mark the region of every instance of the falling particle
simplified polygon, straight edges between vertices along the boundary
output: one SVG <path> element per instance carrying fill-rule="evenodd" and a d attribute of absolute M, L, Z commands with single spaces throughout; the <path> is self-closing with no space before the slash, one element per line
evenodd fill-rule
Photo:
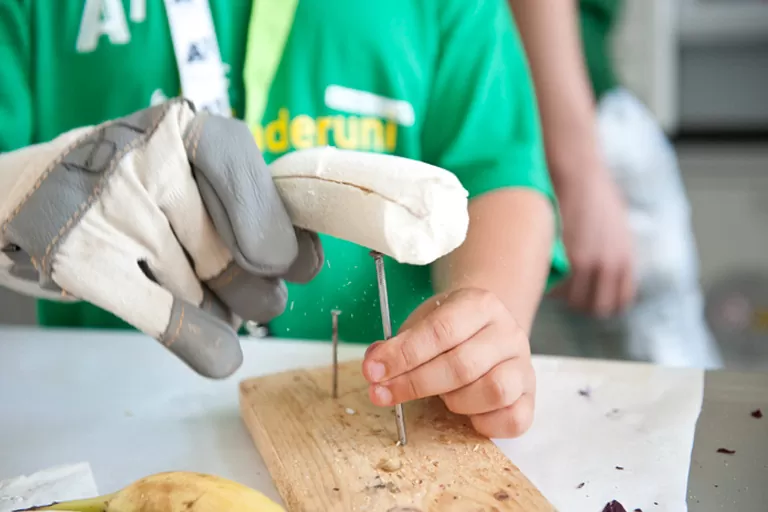
<path fill-rule="evenodd" d="M 437 300 L 436 302 L 436 306 L 440 306 L 441 305 L 441 301 Z"/>
<path fill-rule="evenodd" d="M 346 413 L 349 415 L 354 415 L 356 411 L 354 409 L 350 408 L 346 408 Z"/>
<path fill-rule="evenodd" d="M 291 301 L 291 303 L 289 309 L 290 310 L 292 311 L 294 309 L 295 301 Z"/>
<path fill-rule="evenodd" d="M 621 470 L 620 471 L 624 470 L 624 467 L 620 466 L 615 466 L 616 471 L 617 470 Z"/>
<path fill-rule="evenodd" d="M 580 389 L 578 392 L 580 396 L 587 397 L 588 399 L 591 395 L 591 390 L 588 386 L 587 388 Z"/>
<path fill-rule="evenodd" d="M 473 452 L 477 452 L 480 446 L 479 444 L 476 444 L 473 449 Z"/>
<path fill-rule="evenodd" d="M 586 485 L 584 484 L 586 483 L 582 482 L 575 488 L 580 489 L 582 488 Z"/>
<path fill-rule="evenodd" d="M 751 416 L 754 418 L 759 419 L 763 417 L 763 413 L 762 413 L 761 409 L 757 409 L 751 412 Z"/>
<path fill-rule="evenodd" d="M 731 450 L 726 448 L 718 448 L 717 451 L 717 453 L 726 454 L 730 455 L 735 454 L 735 450 Z"/>
<path fill-rule="evenodd" d="M 326 260 L 327 266 L 329 268 L 331 268 L 331 265 L 330 260 Z"/>
<path fill-rule="evenodd" d="M 291 330 L 290 329 L 288 326 L 286 329 L 287 332 Z"/>

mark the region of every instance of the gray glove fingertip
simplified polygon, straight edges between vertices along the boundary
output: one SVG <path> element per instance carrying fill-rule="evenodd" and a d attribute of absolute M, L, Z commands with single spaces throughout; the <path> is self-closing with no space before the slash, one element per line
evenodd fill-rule
<path fill-rule="evenodd" d="M 232 253 L 235 260 L 246 268 L 251 266 L 239 249 L 232 225 L 229 221 L 227 212 L 213 186 L 205 174 L 193 166 L 193 175 L 197 184 L 200 194 L 206 209 L 218 233 L 222 238 L 223 242 Z"/>
<path fill-rule="evenodd" d="M 240 318 L 260 323 L 266 323 L 283 313 L 287 303 L 287 289 L 285 283 L 282 279 L 261 276 L 250 273 L 245 270 L 235 262 L 232 262 L 221 274 L 205 283 L 219 298 L 226 306 Z"/>
<path fill-rule="evenodd" d="M 204 114 L 200 114 L 190 125 L 187 140 L 187 150 L 202 197 L 215 226 L 238 261 L 245 269 L 257 274 L 276 276 L 283 274 L 290 266 L 296 257 L 298 249 L 292 224 L 267 166 L 251 132 L 242 121 Z"/>
<path fill-rule="evenodd" d="M 300 228 L 296 228 L 296 236 L 298 244 L 298 256 L 283 277 L 287 281 L 300 284 L 304 284 L 310 282 L 321 270 L 325 261 L 323 247 L 318 234 L 314 232 L 308 231 Z"/>
<path fill-rule="evenodd" d="M 179 298 L 174 298 L 168 327 L 159 340 L 162 344 L 200 375 L 215 379 L 222 379 L 231 375 L 242 365 L 243 357 L 238 335 L 230 325 L 211 314 Z"/>

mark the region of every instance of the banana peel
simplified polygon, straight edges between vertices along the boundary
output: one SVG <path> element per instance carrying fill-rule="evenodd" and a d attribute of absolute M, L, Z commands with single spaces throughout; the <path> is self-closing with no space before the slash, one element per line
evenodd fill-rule
<path fill-rule="evenodd" d="M 41 511 L 80 512 L 286 512 L 283 508 L 256 490 L 228 479 L 201 473 L 176 471 L 159 473 L 142 478 L 113 493 L 87 499 L 58 502 L 49 505 L 19 510 L 14 512 Z"/>

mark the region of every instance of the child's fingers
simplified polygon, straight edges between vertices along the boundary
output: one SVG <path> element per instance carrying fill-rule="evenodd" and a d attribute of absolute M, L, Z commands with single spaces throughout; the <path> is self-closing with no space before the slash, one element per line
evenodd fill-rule
<path fill-rule="evenodd" d="M 511 406 L 500 409 L 487 413 L 478 415 L 470 416 L 470 421 L 477 432 L 489 438 L 513 438 L 521 436 L 529 429 L 533 422 L 535 397 L 533 393 L 525 393 Z"/>
<path fill-rule="evenodd" d="M 487 413 L 513 405 L 523 393 L 532 391 L 535 387 L 535 378 L 528 361 L 520 358 L 514 358 L 503 361 L 495 366 L 480 379 L 462 388 L 441 396 L 447 408 L 456 414 L 469 415 L 477 415 Z"/>

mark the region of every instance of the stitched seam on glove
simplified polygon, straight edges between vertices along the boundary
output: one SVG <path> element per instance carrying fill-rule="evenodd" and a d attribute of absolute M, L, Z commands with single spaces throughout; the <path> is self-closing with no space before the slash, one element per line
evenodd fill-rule
<path fill-rule="evenodd" d="M 96 202 L 107 182 L 118 168 L 124 156 L 138 147 L 146 143 L 154 134 L 173 106 L 180 102 L 174 101 L 166 104 L 158 113 L 157 118 L 153 120 L 150 129 L 116 154 L 104 172 L 98 184 L 85 202 L 79 205 L 72 215 L 48 244 L 40 263 L 43 272 L 50 272 L 51 252 L 63 239 L 79 218 Z M 76 145 L 76 143 L 67 148 L 52 166 L 47 169 L 42 178 L 36 185 L 33 191 L 37 190 L 56 167 Z M 98 130 L 120 122 L 119 119 L 100 126 Z M 18 208 L 19 211 L 32 195 L 30 192 Z M 79 139 L 80 144 L 85 139 Z"/>

